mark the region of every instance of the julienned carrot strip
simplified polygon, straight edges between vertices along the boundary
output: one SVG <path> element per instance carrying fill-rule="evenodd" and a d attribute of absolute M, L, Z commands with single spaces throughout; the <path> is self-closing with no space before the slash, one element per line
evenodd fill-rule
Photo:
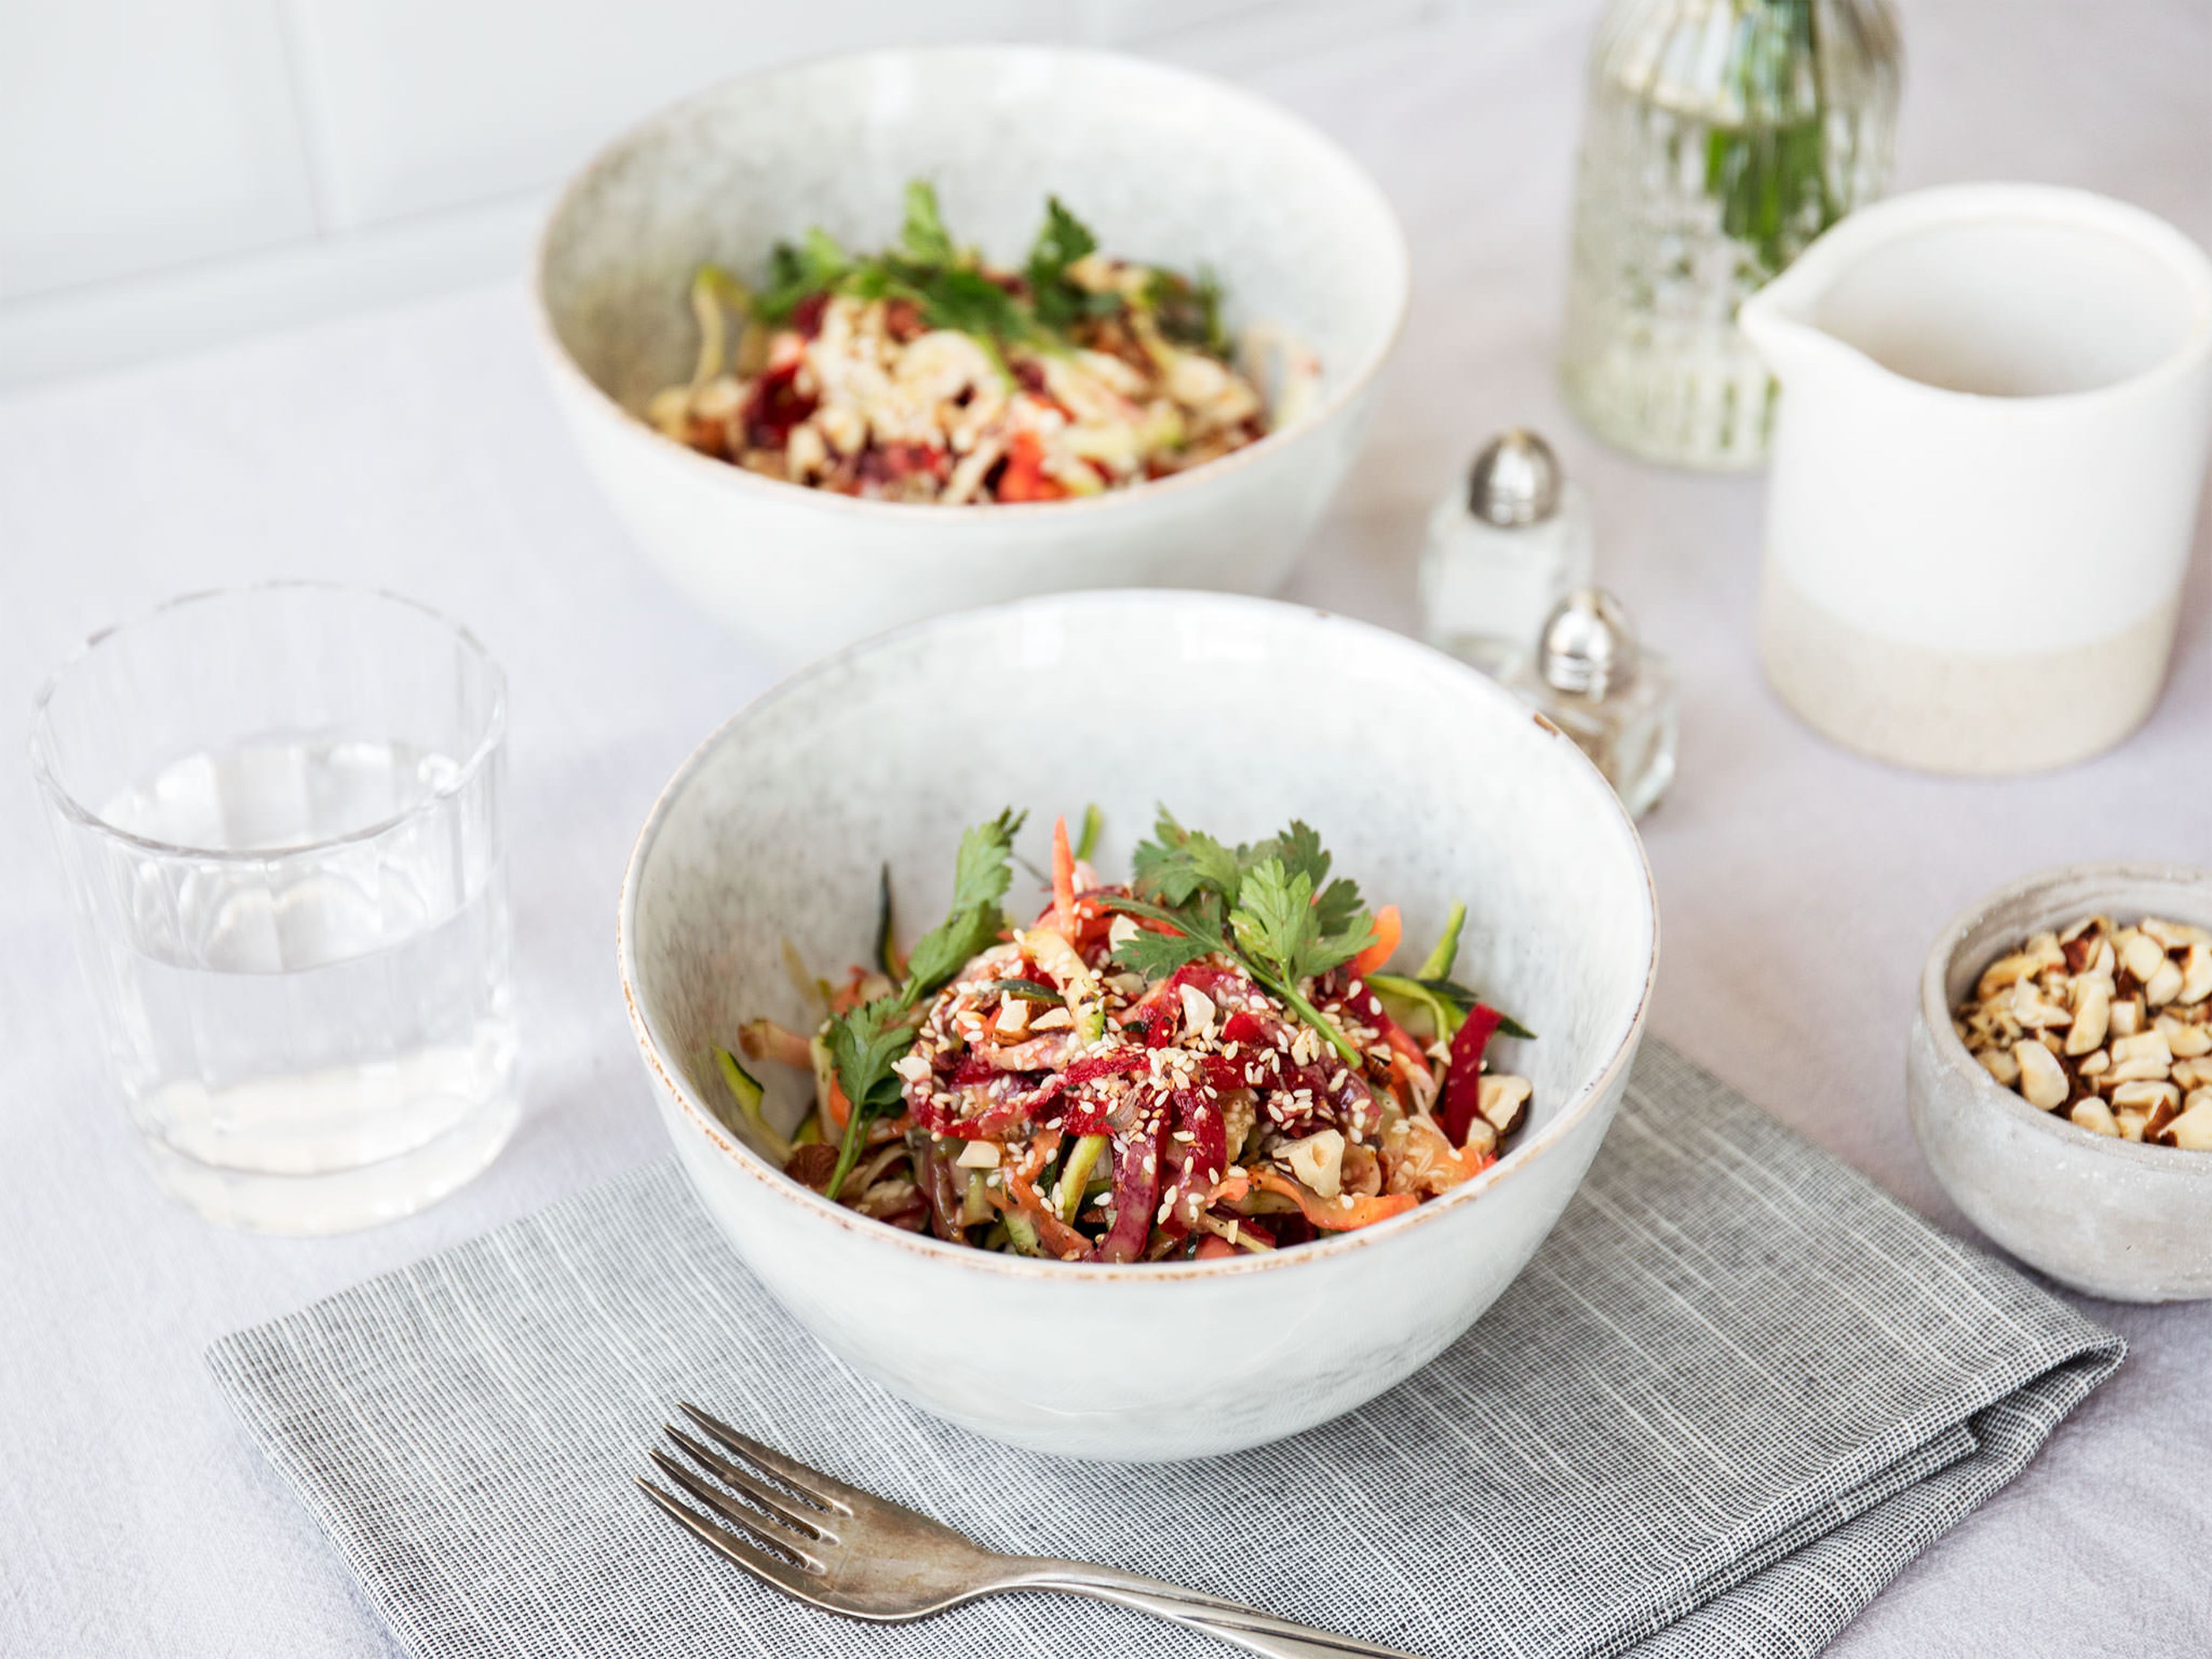
<path fill-rule="evenodd" d="M 1043 472 L 1044 454 L 1042 443 L 1036 433 L 1026 429 L 1015 434 L 996 492 L 997 498 L 1000 502 L 1015 503 L 1056 500 L 1068 494 L 1065 486 Z"/>
<path fill-rule="evenodd" d="M 1477 1152 L 1470 1149 L 1462 1148 L 1454 1152 L 1449 1158 L 1455 1177 L 1450 1185 L 1456 1185 L 1471 1179 L 1498 1161 L 1494 1151 Z"/>
<path fill-rule="evenodd" d="M 991 1191 L 993 1203 L 1018 1208 L 1036 1230 L 1042 1244 L 1060 1259 L 1089 1254 L 1091 1241 L 1062 1220 L 1018 1169 L 1006 1168 L 1006 1197 Z"/>
<path fill-rule="evenodd" d="M 1077 921 L 1075 912 L 1074 860 L 1065 815 L 1055 819 L 1053 842 L 1053 878 L 1055 929 L 1073 944 L 1076 937 Z"/>
<path fill-rule="evenodd" d="M 833 1013 L 841 1014 L 849 1012 L 866 999 L 863 994 L 863 986 L 869 970 L 856 964 L 850 970 L 845 981 L 833 989 L 830 997 L 830 1009 Z"/>
<path fill-rule="evenodd" d="M 1386 904 L 1375 913 L 1374 924 L 1376 938 L 1375 942 L 1352 957 L 1346 966 L 1354 976 L 1369 975 L 1382 968 L 1390 958 L 1401 942 L 1402 933 L 1401 914 L 1395 904 Z"/>
<path fill-rule="evenodd" d="M 1058 1129 L 1046 1128 L 1032 1137 L 1021 1158 L 1009 1167 L 1025 1182 L 1034 1186 L 1035 1180 L 1054 1159 L 1063 1139 L 1063 1133 Z"/>
<path fill-rule="evenodd" d="M 829 1079 L 825 1099 L 826 1109 L 829 1115 L 841 1133 L 848 1126 L 851 1110 L 850 1103 L 834 1075 Z"/>
<path fill-rule="evenodd" d="M 1322 1231 L 1349 1231 L 1384 1220 L 1416 1207 L 1419 1200 L 1413 1194 L 1386 1194 L 1371 1197 L 1352 1195 L 1348 1206 L 1341 1198 L 1334 1201 L 1322 1199 L 1299 1183 L 1264 1165 L 1254 1172 L 1252 1178 L 1261 1188 L 1295 1201 L 1310 1223 Z"/>

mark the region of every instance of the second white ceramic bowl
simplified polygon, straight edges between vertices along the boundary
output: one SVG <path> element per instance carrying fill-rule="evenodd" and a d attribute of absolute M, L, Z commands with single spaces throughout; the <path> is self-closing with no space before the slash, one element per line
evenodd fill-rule
<path fill-rule="evenodd" d="M 701 1200 L 750 1268 L 836 1353 L 911 1401 L 975 1431 L 1049 1453 L 1155 1461 L 1225 1452 L 1287 1435 L 1366 1401 L 1443 1349 L 1505 1289 L 1567 1205 L 1614 1114 L 1643 1027 L 1658 947 L 1654 897 L 1639 842 L 1612 791 L 1572 743 L 1486 678 L 1399 635 L 1300 607 L 1224 596 L 1136 592 L 1036 600 L 923 623 L 839 655 L 768 692 L 706 742 L 675 775 L 641 832 L 623 890 L 619 955 L 632 1018 L 666 1126 Z M 857 1216 L 789 1180 L 743 1143 L 709 1053 L 750 1016 L 807 1021 L 783 960 L 787 939 L 817 973 L 864 957 L 874 932 L 878 865 L 888 860 L 908 939 L 943 914 L 959 830 L 1012 803 L 1032 812 L 1019 850 L 1042 860 L 1053 814 L 1103 807 L 1102 875 L 1120 875 L 1164 801 L 1188 823 L 1252 841 L 1298 816 L 1313 824 L 1370 901 L 1402 907 L 1408 953 L 1425 949 L 1455 897 L 1470 909 L 1457 971 L 1541 1036 L 1502 1047 L 1506 1065 L 1534 1082 L 1532 1121 L 1498 1165 L 1442 1199 L 1384 1224 L 1278 1254 L 1220 1261 L 1121 1266 L 1043 1261 L 956 1247 Z M 773 1082 L 794 1117 L 808 1089 L 793 1073 Z"/>
<path fill-rule="evenodd" d="M 544 231 L 535 283 L 542 344 L 558 400 L 588 465 L 647 552 L 677 585 L 758 651 L 787 665 L 916 617 L 1042 592 L 1114 586 L 1170 586 L 1263 592 L 1279 585 L 1357 451 L 1381 365 L 1399 331 L 1407 298 L 1407 256 L 1396 218 L 1368 174 L 1319 131 L 1278 107 L 1208 76 L 1115 55 L 1015 46 L 880 52 L 775 69 L 678 104 L 615 141 L 567 188 Z M 653 392 L 690 375 L 696 332 L 684 299 L 696 266 L 709 258 L 747 277 L 764 268 L 771 246 L 818 224 L 853 248 L 877 248 L 896 237 L 905 181 L 933 180 L 949 226 L 1000 260 L 1018 264 L 1053 193 L 1092 225 L 1107 252 L 1219 275 L 1233 325 L 1265 322 L 1312 349 L 1321 362 L 1324 389 L 1317 410 L 1244 451 L 1180 476 L 1094 497 L 1031 505 L 936 506 L 863 501 L 768 480 L 666 440 L 638 416 Z"/>
<path fill-rule="evenodd" d="M 1907 1103 L 1916 1135 L 1934 1174 L 1971 1221 L 2003 1249 L 2070 1288 L 2117 1300 L 2151 1302 L 2212 1297 L 2212 1155 L 2103 1137 L 2037 1108 L 1989 1076 L 1955 1035 L 1951 1014 L 1991 962 L 2016 948 L 2028 935 L 2099 913 L 2130 924 L 2148 915 L 2212 927 L 2212 877 L 2197 870 L 2162 866 L 2092 862 L 2046 870 L 2000 889 L 1956 921 L 1937 940 L 1925 967 L 1908 1051 Z"/>

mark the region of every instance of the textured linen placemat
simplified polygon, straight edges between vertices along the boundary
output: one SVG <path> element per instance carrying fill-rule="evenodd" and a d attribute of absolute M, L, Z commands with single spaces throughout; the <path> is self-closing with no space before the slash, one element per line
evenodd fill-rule
<path fill-rule="evenodd" d="M 688 1659 L 715 1655 L 1219 1656 L 1231 1649 L 1116 1608 L 1051 1597 L 997 1598 L 913 1626 L 863 1626 L 787 1602 L 718 1560 L 650 1507 L 630 1483 L 675 1400 L 686 1396 L 819 1467 L 933 1513 L 994 1547 L 1108 1562 L 1426 1655 L 1536 1656 L 1812 1654 L 1917 1553 L 2020 1471 L 2066 1413 L 2120 1363 L 2124 1345 L 2008 1269 L 1936 1231 L 1676 1054 L 1647 1043 L 1618 1121 L 1577 1198 L 1531 1264 L 1476 1328 L 1412 1379 L 1358 1411 L 1294 1439 L 1230 1457 L 1152 1468 L 1056 1462 L 981 1440 L 915 1412 L 828 1356 L 761 1288 L 717 1235 L 672 1161 L 638 1170 L 447 1252 L 214 1346 L 209 1364 L 246 1428 L 331 1538 L 394 1632 L 421 1659 L 555 1655 Z"/>

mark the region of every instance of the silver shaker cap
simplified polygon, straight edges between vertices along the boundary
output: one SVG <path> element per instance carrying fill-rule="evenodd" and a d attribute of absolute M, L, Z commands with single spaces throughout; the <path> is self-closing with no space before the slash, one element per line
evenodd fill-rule
<path fill-rule="evenodd" d="M 1599 587 L 1580 587 L 1571 592 L 1553 611 L 1539 635 L 1538 672 L 1544 683 L 1559 692 L 1599 700 L 1628 688 L 1635 680 L 1641 653 L 1637 634 L 1628 611 L 1612 594 Z"/>
<path fill-rule="evenodd" d="M 1558 510 L 1564 474 L 1549 444 L 1533 431 L 1516 427 L 1498 435 L 1474 458 L 1469 476 L 1468 509 L 1474 516 L 1502 527 L 1521 527 L 1548 519 Z"/>

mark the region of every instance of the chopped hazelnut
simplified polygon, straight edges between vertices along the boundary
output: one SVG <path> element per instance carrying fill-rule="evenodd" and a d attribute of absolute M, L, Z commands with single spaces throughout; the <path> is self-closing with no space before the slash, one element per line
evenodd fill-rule
<path fill-rule="evenodd" d="M 2112 1112 L 2100 1098 L 2091 1096 L 2076 1102 L 2069 1112 L 2069 1120 L 2079 1127 L 2094 1133 L 2111 1137 L 2119 1137 L 2120 1131 Z"/>
<path fill-rule="evenodd" d="M 2212 1141 L 2212 931 L 2154 917 L 2118 928 L 2106 916 L 2090 916 L 2028 938 L 2017 950 L 1992 963 L 1976 982 L 1974 997 L 1954 1010 L 1954 1030 L 1969 1054 L 1996 1080 L 2043 1111 L 2064 1111 L 2070 1121 L 2093 1133 L 2179 1147 Z"/>

